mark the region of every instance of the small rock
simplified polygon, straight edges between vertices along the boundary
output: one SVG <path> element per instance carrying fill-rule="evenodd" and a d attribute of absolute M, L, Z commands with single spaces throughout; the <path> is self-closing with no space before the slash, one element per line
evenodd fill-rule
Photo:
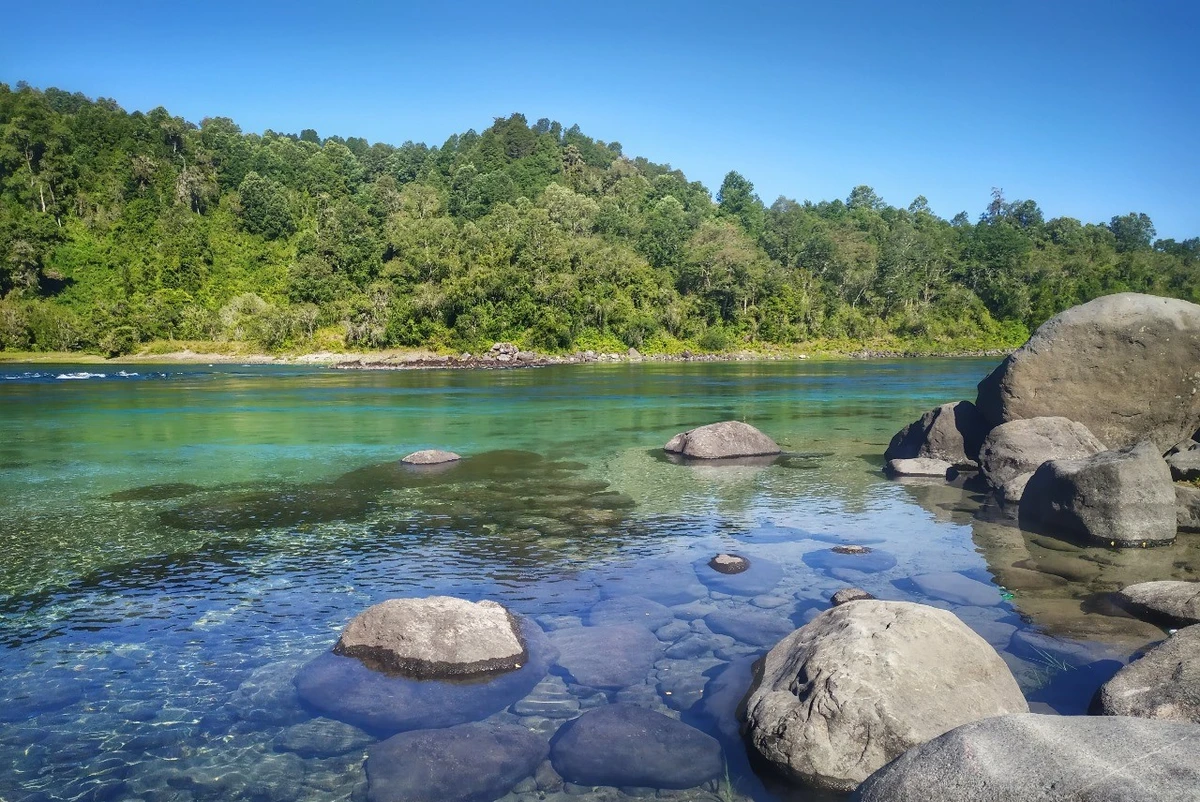
<path fill-rule="evenodd" d="M 750 563 L 748 559 L 740 556 L 722 553 L 714 557 L 707 563 L 709 567 L 718 572 L 724 574 L 738 574 L 746 570 L 750 567 Z"/>
<path fill-rule="evenodd" d="M 832 606 L 836 607 L 853 601 L 866 600 L 872 600 L 876 598 L 871 594 L 864 590 L 857 588 L 843 588 L 834 593 L 831 599 Z"/>
<path fill-rule="evenodd" d="M 782 451 L 773 440 L 754 427 L 740 421 L 726 421 L 699 427 L 677 435 L 664 446 L 665 451 L 696 459 L 724 459 L 744 457 L 777 455 Z"/>
<path fill-rule="evenodd" d="M 448 463 L 460 460 L 461 458 L 459 454 L 453 452 L 438 450 L 421 450 L 410 454 L 402 458 L 401 462 L 410 465 L 435 465 Z"/>
<path fill-rule="evenodd" d="M 946 478 L 947 474 L 953 466 L 951 462 L 930 458 L 913 458 L 909 459 L 892 459 L 887 462 L 887 473 L 897 476 Z"/>

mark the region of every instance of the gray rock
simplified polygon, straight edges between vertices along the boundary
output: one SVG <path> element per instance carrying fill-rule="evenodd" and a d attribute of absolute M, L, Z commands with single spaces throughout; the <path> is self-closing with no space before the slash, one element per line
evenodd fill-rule
<path fill-rule="evenodd" d="M 626 624 L 559 630 L 550 634 L 551 643 L 559 650 L 559 665 L 568 672 L 578 684 L 594 688 L 617 689 L 643 681 L 661 652 L 662 644 L 645 626 Z"/>
<path fill-rule="evenodd" d="M 1193 625 L 1180 630 L 1140 658 L 1123 668 L 1101 688 L 1097 700 L 1098 710 L 1104 715 L 1187 721 L 1200 724 L 1200 625 Z"/>
<path fill-rule="evenodd" d="M 569 783 L 588 786 L 646 787 L 661 789 L 681 789 L 694 787 L 722 775 L 724 764 L 720 744 L 709 735 L 660 713 L 625 704 L 611 704 L 588 712 L 563 727 L 554 741 L 551 756 L 554 769 Z"/>
<path fill-rule="evenodd" d="M 1117 603 L 1134 615 L 1148 621 L 1175 627 L 1188 626 L 1200 623 L 1200 582 L 1173 581 L 1163 580 L 1135 584 L 1126 587 L 1116 594 Z"/>
<path fill-rule="evenodd" d="M 489 802 L 505 794 L 524 778 L 531 777 L 548 754 L 548 744 L 542 737 L 521 727 L 488 723 L 475 723 L 434 730 L 421 730 L 397 735 L 370 748 L 366 763 L 369 802 Z"/>
<path fill-rule="evenodd" d="M 946 478 L 948 472 L 954 467 L 951 462 L 932 458 L 911 458 L 909 459 L 892 459 L 887 461 L 886 469 L 889 474 L 897 476 Z"/>
<path fill-rule="evenodd" d="M 1166 461 L 1171 471 L 1173 479 L 1177 481 L 1190 482 L 1200 479 L 1200 450 L 1188 450 L 1166 456 Z"/>
<path fill-rule="evenodd" d="M 715 556 L 705 564 L 706 566 L 719 573 L 729 575 L 733 575 L 741 573 L 749 569 L 751 564 L 748 558 L 740 555 L 722 553 Z"/>
<path fill-rule="evenodd" d="M 587 616 L 587 623 L 591 626 L 601 626 L 617 624 L 637 624 L 655 630 L 675 620 L 673 612 L 666 606 L 654 601 L 638 596 L 622 596 L 600 601 L 592 607 Z"/>
<path fill-rule="evenodd" d="M 362 750 L 375 740 L 358 728 L 342 722 L 322 717 L 286 728 L 280 734 L 275 743 L 276 750 L 291 752 L 305 758 L 322 758 L 339 756 L 355 750 Z"/>
<path fill-rule="evenodd" d="M 465 677 L 515 669 L 528 660 L 528 654 L 513 616 L 500 604 L 490 601 L 473 602 L 452 597 L 434 596 L 425 598 L 391 599 L 370 607 L 349 622 L 334 648 L 335 654 L 358 658 L 371 668 L 418 678 Z"/>
<path fill-rule="evenodd" d="M 903 602 L 865 600 L 829 609 L 779 643 L 765 658 L 760 675 L 746 699 L 746 730 L 750 744 L 766 760 L 790 779 L 835 791 L 850 791 L 872 772 L 910 748 L 971 720 L 1029 710 L 1014 677 L 995 650 L 951 613 L 931 607 Z"/>
<path fill-rule="evenodd" d="M 995 586 L 978 581 L 955 572 L 936 572 L 913 577 L 912 581 L 923 595 L 955 604 L 982 606 L 989 606 L 999 604 L 1001 600 L 1000 592 Z"/>
<path fill-rule="evenodd" d="M 1084 459 L 1070 460 L 1052 460 L 1040 466 L 1029 481 L 1019 505 L 1021 527 L 1079 536 L 1088 541 L 1113 546 L 1140 546 L 1170 543 L 1174 540 L 1177 526 L 1176 494 L 1167 467 L 1153 443 L 1147 442 L 1130 449 L 1103 452 Z"/>
<path fill-rule="evenodd" d="M 980 452 L 980 466 L 982 474 L 992 487 L 1001 488 L 1024 474 L 1030 474 L 1046 461 L 1053 459 L 1075 459 L 1090 456 L 1106 449 L 1083 425 L 1063 417 L 1040 417 L 1013 421 L 997 426 L 986 437 Z M 1015 486 L 1006 490 L 1006 495 L 1016 490 Z"/>
<path fill-rule="evenodd" d="M 789 620 L 777 615 L 738 607 L 734 609 L 721 609 L 704 616 L 704 622 L 714 633 L 726 635 L 744 643 L 761 647 L 771 647 L 792 632 L 794 628 Z"/>
<path fill-rule="evenodd" d="M 401 459 L 402 463 L 410 465 L 436 465 L 448 463 L 460 460 L 461 458 L 459 454 L 453 452 L 438 450 L 422 450 L 409 454 Z"/>
<path fill-rule="evenodd" d="M 1200 306 L 1183 301 L 1133 293 L 1106 296 L 1067 310 L 1044 323 L 1028 341 L 979 384 L 976 406 L 992 426 L 1018 419 L 1051 416 L 1065 416 L 1082 423 L 1110 448 L 1124 448 L 1150 438 L 1161 453 L 1194 433 L 1200 423 Z"/>
<path fill-rule="evenodd" d="M 853 802 L 1136 802 L 1200 801 L 1200 761 L 1195 760 L 1200 743 L 1200 726 L 1185 723 L 1153 721 L 1131 718 L 1025 714 L 997 717 L 966 724 L 909 751 L 872 775 L 851 798 Z"/>
<path fill-rule="evenodd" d="M 945 462 L 957 468 L 972 469 L 976 467 L 979 451 L 988 426 L 974 405 L 967 400 L 942 405 L 926 412 L 916 421 L 907 425 L 894 436 L 884 454 L 885 461 L 925 458 Z"/>
<path fill-rule="evenodd" d="M 1178 530 L 1186 532 L 1200 532 L 1200 487 L 1192 485 L 1175 484 L 1176 502 L 1176 524 Z"/>
<path fill-rule="evenodd" d="M 770 438 L 754 427 L 738 421 L 726 421 L 696 428 L 675 436 L 663 448 L 667 452 L 698 459 L 720 459 L 781 454 L 779 446 Z"/>
<path fill-rule="evenodd" d="M 509 706 L 529 693 L 546 674 L 558 655 L 538 625 L 528 619 L 518 619 L 529 656 L 521 668 L 496 675 L 488 675 L 476 682 L 430 680 L 388 675 L 368 668 L 360 660 L 328 652 L 304 666 L 295 676 L 295 688 L 304 704 L 323 715 L 355 725 L 374 735 L 387 736 L 408 730 L 447 727 L 484 718 Z"/>
<path fill-rule="evenodd" d="M 1007 506 L 1014 506 L 1019 504 L 1029 480 L 1033 476 L 1033 472 L 1022 473 L 1017 475 L 998 487 L 995 492 L 1001 503 Z"/>
<path fill-rule="evenodd" d="M 835 607 L 854 601 L 867 600 L 872 600 L 876 598 L 871 594 L 864 590 L 857 588 L 844 588 L 835 592 L 831 598 L 831 605 Z"/>
<path fill-rule="evenodd" d="M 693 565 L 697 578 L 711 590 L 735 596 L 755 596 L 764 594 L 776 587 L 783 577 L 783 570 L 778 564 L 756 556 L 753 560 L 738 556 L 747 564 L 743 570 L 734 572 L 712 567 L 711 560 L 699 559 Z"/>

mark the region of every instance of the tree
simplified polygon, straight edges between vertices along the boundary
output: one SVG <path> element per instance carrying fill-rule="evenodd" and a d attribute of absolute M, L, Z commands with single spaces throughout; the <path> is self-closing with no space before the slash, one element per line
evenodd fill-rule
<path fill-rule="evenodd" d="M 261 176 L 256 172 L 251 171 L 238 187 L 238 200 L 241 211 L 240 215 L 243 226 L 248 232 L 261 235 L 269 240 L 288 236 L 295 231 L 295 225 L 288 202 L 286 189 L 278 182 Z"/>
<path fill-rule="evenodd" d="M 762 202 L 754 192 L 754 186 L 750 181 L 735 171 L 731 171 L 725 177 L 717 196 L 718 206 L 722 213 L 739 221 L 742 227 L 747 233 L 757 237 L 762 231 L 765 213 Z"/>
<path fill-rule="evenodd" d="M 1126 253 L 1150 249 L 1153 239 L 1156 233 L 1155 228 L 1149 216 L 1143 213 L 1131 213 L 1125 215 L 1115 216 L 1110 221 L 1109 228 L 1116 239 L 1116 247 L 1119 252 Z"/>

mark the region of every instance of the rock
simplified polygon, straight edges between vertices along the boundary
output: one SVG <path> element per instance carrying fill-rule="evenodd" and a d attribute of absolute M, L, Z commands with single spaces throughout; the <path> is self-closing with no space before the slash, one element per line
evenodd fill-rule
<path fill-rule="evenodd" d="M 859 588 L 843 588 L 834 593 L 830 600 L 832 606 L 836 607 L 853 601 L 866 600 L 874 600 L 876 597 L 866 591 Z"/>
<path fill-rule="evenodd" d="M 1000 592 L 995 586 L 981 582 L 953 572 L 936 572 L 913 577 L 911 582 L 926 596 L 955 604 L 980 606 L 984 607 L 999 604 L 1001 600 Z"/>
<path fill-rule="evenodd" d="M 460 460 L 461 458 L 459 454 L 453 452 L 438 450 L 422 450 L 410 454 L 402 458 L 401 462 L 410 465 L 435 465 L 448 463 Z"/>
<path fill-rule="evenodd" d="M 1200 724 L 1200 625 L 1193 625 L 1180 630 L 1140 658 L 1122 669 L 1100 689 L 1097 700 L 1098 711 L 1104 715 L 1176 720 Z"/>
<path fill-rule="evenodd" d="M 666 606 L 654 601 L 638 596 L 622 596 L 600 601 L 592 607 L 587 616 L 587 623 L 591 626 L 601 626 L 617 624 L 636 624 L 656 630 L 675 620 L 674 613 Z"/>
<path fill-rule="evenodd" d="M 551 641 L 559 651 L 559 665 L 568 672 L 578 684 L 593 688 L 617 689 L 643 681 L 661 652 L 662 644 L 645 626 L 626 624 L 622 625 L 584 627 L 554 631 L 550 636 Z"/>
<path fill-rule="evenodd" d="M 1109 448 L 1124 448 L 1150 438 L 1161 453 L 1196 432 L 1200 422 L 1200 306 L 1183 301 L 1132 293 L 1106 296 L 1067 310 L 1044 323 L 1029 340 L 979 384 L 976 406 L 992 426 L 1013 420 L 1049 416 L 1065 416 L 1082 423 Z"/>
<path fill-rule="evenodd" d="M 643 357 L 638 350 L 633 347 L 629 347 L 627 354 L 628 358 L 632 360 L 639 360 Z"/>
<path fill-rule="evenodd" d="M 821 549 L 803 554 L 802 561 L 809 567 L 831 573 L 845 569 L 867 573 L 876 573 L 888 570 L 896 566 L 897 560 L 894 555 L 879 549 L 872 549 L 865 551 L 848 551 L 842 546 L 828 549 Z"/>
<path fill-rule="evenodd" d="M 277 739 L 275 745 L 276 750 L 292 752 L 304 758 L 319 758 L 334 757 L 367 747 L 375 740 L 358 728 L 341 722 L 325 718 L 317 718 L 284 729 Z"/>
<path fill-rule="evenodd" d="M 1174 541 L 1177 525 L 1175 491 L 1166 464 L 1153 444 L 1148 441 L 1131 449 L 1103 452 L 1084 459 L 1056 459 L 1043 464 L 1029 480 L 1019 506 L 1019 518 L 1023 528 L 1040 529 L 1049 533 L 1062 532 L 1080 536 L 1091 542 L 1114 546 L 1137 546 L 1165 544 Z"/>
<path fill-rule="evenodd" d="M 1089 432 L 1085 426 L 1063 417 L 1043 417 L 1014 421 L 998 426 L 987 435 L 980 452 L 980 468 L 984 477 L 993 488 L 1003 487 L 1024 474 L 1030 474 L 1047 460 L 1084 458 L 1105 450 L 1104 445 Z M 1006 487 L 1006 493 L 1016 489 Z"/>
<path fill-rule="evenodd" d="M 872 772 L 910 748 L 971 720 L 1029 710 L 1014 678 L 996 651 L 950 612 L 912 603 L 865 600 L 829 609 L 779 643 L 766 655 L 761 673 L 746 699 L 746 730 L 750 744 L 765 759 L 790 779 L 835 791 L 850 791 Z"/>
<path fill-rule="evenodd" d="M 530 620 L 518 619 L 529 656 L 521 668 L 497 675 L 485 675 L 482 682 L 445 681 L 392 676 L 370 669 L 357 659 L 328 652 L 304 666 L 295 677 L 295 688 L 304 704 L 323 715 L 355 725 L 372 734 L 384 737 L 408 730 L 447 727 L 484 718 L 509 706 L 529 693 L 546 674 L 557 654 L 540 628 Z"/>
<path fill-rule="evenodd" d="M 1069 799 L 1073 802 L 1153 802 L 1200 799 L 1200 762 L 1194 757 L 1200 745 L 1200 725 L 1126 718 L 1025 714 L 1001 716 L 967 724 L 909 751 L 872 775 L 851 798 L 853 802 L 1050 802 Z"/>
<path fill-rule="evenodd" d="M 751 562 L 748 558 L 732 555 L 719 555 L 711 560 L 698 559 L 693 565 L 696 575 L 710 590 L 735 596 L 743 596 L 750 597 L 764 594 L 776 587 L 783 578 L 783 569 L 776 563 L 757 557 Z M 731 556 L 743 563 L 747 566 L 739 571 L 724 570 L 713 567 L 713 562 Z"/>
<path fill-rule="evenodd" d="M 975 469 L 981 445 L 989 427 L 973 404 L 969 400 L 944 404 L 926 412 L 916 421 L 904 427 L 892 439 L 883 457 L 887 461 L 924 458 L 946 462 L 955 467 L 969 469 Z"/>
<path fill-rule="evenodd" d="M 1200 582 L 1174 581 L 1154 581 L 1129 585 L 1116 594 L 1117 603 L 1132 614 L 1144 620 L 1173 627 L 1189 626 L 1200 623 Z"/>
<path fill-rule="evenodd" d="M 335 654 L 359 658 L 370 668 L 411 677 L 437 679 L 474 676 L 517 669 L 529 658 L 515 619 L 502 605 L 491 601 L 472 602 L 452 597 L 433 596 L 424 598 L 391 599 L 370 607 L 349 622 L 333 650 Z"/>
<path fill-rule="evenodd" d="M 587 786 L 642 787 L 660 789 L 680 789 L 691 788 L 721 776 L 725 768 L 720 744 L 711 736 L 665 715 L 628 704 L 610 704 L 595 709 L 564 725 L 555 739 L 551 752 L 552 766 L 567 782 Z"/>
<path fill-rule="evenodd" d="M 712 632 L 728 636 L 749 645 L 768 648 L 774 645 L 794 630 L 790 621 L 777 615 L 739 607 L 734 609 L 723 609 L 707 614 L 704 618 L 704 622 Z"/>
<path fill-rule="evenodd" d="M 1167 456 L 1166 461 L 1171 471 L 1172 477 L 1175 481 L 1192 482 L 1200 478 L 1200 450 L 1187 450 Z"/>
<path fill-rule="evenodd" d="M 910 459 L 892 459 L 887 462 L 886 469 L 889 474 L 897 476 L 930 477 L 946 478 L 948 473 L 954 466 L 949 462 L 930 458 L 914 458 Z"/>
<path fill-rule="evenodd" d="M 475 723 L 434 730 L 421 730 L 397 735 L 370 748 L 366 763 L 369 802 L 488 802 L 504 795 L 520 781 L 533 775 L 548 753 L 548 744 L 542 737 L 524 728 L 510 725 L 486 723 Z"/>
<path fill-rule="evenodd" d="M 1178 530 L 1186 532 L 1200 532 L 1200 486 L 1175 484 L 1176 502 L 1176 524 Z"/>
<path fill-rule="evenodd" d="M 725 421 L 696 428 L 675 436 L 664 447 L 665 451 L 696 459 L 720 459 L 781 454 L 779 446 L 770 438 L 752 426 L 738 421 Z"/>
<path fill-rule="evenodd" d="M 722 574 L 733 575 L 746 571 L 750 566 L 750 561 L 746 558 L 741 556 L 722 553 L 717 555 L 707 562 L 708 567 Z"/>
<path fill-rule="evenodd" d="M 1033 475 L 1032 471 L 1017 475 L 996 488 L 996 494 L 1002 504 L 1010 507 L 1019 504 L 1029 480 Z"/>
<path fill-rule="evenodd" d="M 570 719 L 578 715 L 580 710 L 580 702 L 569 690 L 562 678 L 555 676 L 547 676 L 526 696 L 512 705 L 511 711 L 520 716 L 538 716 L 550 719 Z"/>

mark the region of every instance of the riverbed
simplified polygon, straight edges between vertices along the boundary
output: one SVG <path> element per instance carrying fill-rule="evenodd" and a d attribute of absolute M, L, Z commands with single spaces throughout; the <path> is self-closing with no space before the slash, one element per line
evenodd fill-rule
<path fill-rule="evenodd" d="M 720 739 L 729 769 L 717 785 L 658 796 L 701 799 L 819 799 L 755 772 L 737 735 L 732 705 L 752 661 L 785 633 L 828 607 L 828 597 L 842 586 L 951 609 L 1002 653 L 1036 712 L 1084 713 L 1096 687 L 1162 632 L 1113 609 L 1107 593 L 1133 581 L 1197 577 L 1200 539 L 1182 535 L 1172 547 L 1123 551 L 1089 548 L 1019 530 L 988 498 L 959 482 L 888 480 L 880 470 L 890 435 L 926 408 L 973 394 L 995 359 L 910 360 L 587 364 L 504 371 L 340 371 L 318 366 L 213 365 L 0 365 L 0 766 L 0 799 L 365 800 L 364 753 L 379 735 L 332 724 L 297 697 L 292 679 L 331 647 L 352 615 L 389 597 L 441 594 L 500 601 L 548 634 L 603 623 L 644 625 L 658 640 L 652 662 L 620 687 L 590 686 L 557 664 L 527 697 L 486 715 L 551 736 L 562 723 L 595 706 L 626 701 L 675 717 Z M 746 420 L 778 440 L 785 454 L 763 465 L 675 464 L 660 449 L 678 431 L 725 419 Z M 639 799 L 647 789 L 575 788 L 547 793 L 531 776 L 505 798 Z M 467 457 L 454 471 L 399 470 L 400 456 L 424 448 L 450 449 Z M 753 567 L 736 582 L 711 573 L 705 563 L 720 551 L 747 556 Z M 866 545 L 869 555 L 839 554 L 838 545 Z"/>

